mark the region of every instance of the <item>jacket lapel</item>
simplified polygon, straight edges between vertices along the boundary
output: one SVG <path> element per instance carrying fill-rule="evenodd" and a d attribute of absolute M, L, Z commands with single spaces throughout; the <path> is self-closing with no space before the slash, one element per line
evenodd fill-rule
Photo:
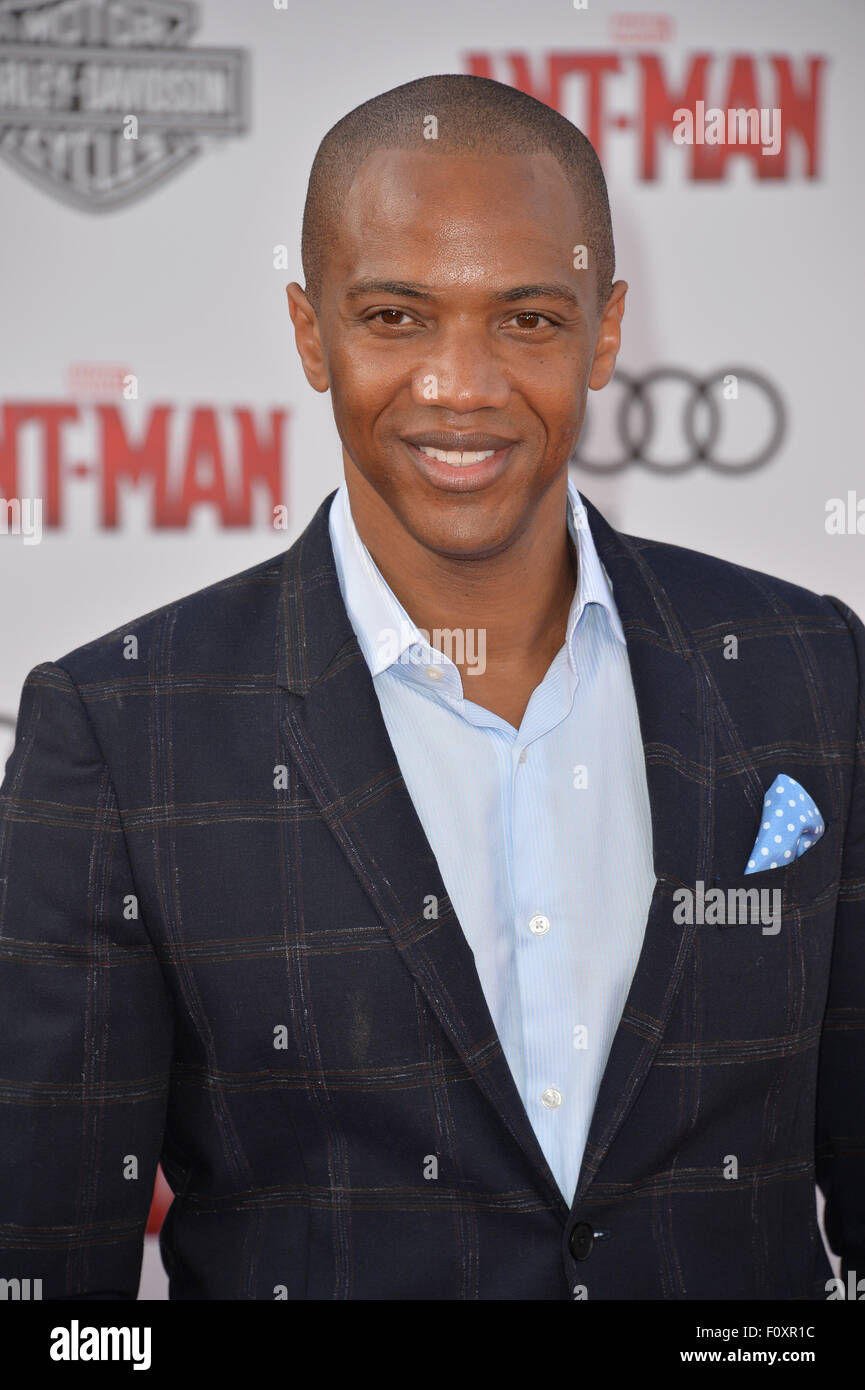
<path fill-rule="evenodd" d="M 713 842 L 711 813 L 716 772 L 711 687 L 694 648 L 692 637 L 641 551 L 646 543 L 615 531 L 583 496 L 597 552 L 608 573 L 625 634 L 644 750 L 653 839 L 653 865 L 656 878 L 642 947 L 620 1023 L 611 1046 L 590 1127 L 575 1196 L 578 1202 L 585 1194 L 645 1080 L 663 1034 L 693 938 L 694 928 L 673 923 L 674 889 L 710 879 Z"/>
<path fill-rule="evenodd" d="M 342 602 L 328 529 L 331 492 L 283 561 L 278 640 L 278 684 L 286 690 L 281 730 L 304 783 L 378 913 L 395 946 L 464 1063 L 537 1172 L 539 1184 L 564 1218 L 567 1208 L 535 1135 L 496 1034 L 471 952 L 399 768 L 369 672 Z M 693 932 L 672 923 L 673 888 L 709 875 L 713 746 L 706 744 L 708 685 L 690 648 L 689 636 L 634 540 L 615 532 L 591 503 L 583 497 L 597 550 L 610 578 L 626 637 L 644 747 L 653 836 L 654 888 L 641 954 L 606 1066 L 591 1125 L 575 1197 L 583 1197 L 648 1073 L 666 1022 Z M 438 917 L 430 921 L 423 912 L 430 895 L 438 899 Z"/>

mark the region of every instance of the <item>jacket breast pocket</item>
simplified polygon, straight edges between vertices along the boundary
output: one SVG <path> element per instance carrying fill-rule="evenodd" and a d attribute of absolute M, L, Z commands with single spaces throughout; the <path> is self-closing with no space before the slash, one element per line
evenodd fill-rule
<path fill-rule="evenodd" d="M 802 854 L 787 864 L 735 876 L 717 875 L 712 879 L 712 887 L 721 890 L 726 899 L 723 920 L 718 920 L 716 925 L 726 927 L 753 925 L 755 906 L 759 906 L 762 915 L 771 914 L 772 923 L 759 922 L 767 936 L 792 914 L 809 913 L 812 907 L 820 908 L 837 893 L 840 870 L 840 860 L 837 827 L 825 821 L 825 830 L 820 839 Z"/>
<path fill-rule="evenodd" d="M 828 825 L 820 840 L 790 865 L 736 876 L 716 875 L 706 890 L 703 911 L 695 918 L 694 983 L 706 1037 L 730 1040 L 733 1056 L 740 1041 L 762 1039 L 768 1057 L 775 1050 L 806 1048 L 816 1043 L 825 1000 L 825 989 L 832 944 L 839 869 L 839 847 L 835 828 Z"/>

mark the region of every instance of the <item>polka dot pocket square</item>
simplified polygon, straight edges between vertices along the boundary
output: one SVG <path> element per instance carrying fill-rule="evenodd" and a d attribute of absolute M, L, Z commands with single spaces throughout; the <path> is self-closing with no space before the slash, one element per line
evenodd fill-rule
<path fill-rule="evenodd" d="M 812 798 L 796 780 L 780 773 L 772 782 L 764 798 L 762 821 L 745 873 L 752 873 L 763 869 L 780 867 L 805 853 L 823 835 L 825 827 L 822 816 Z"/>

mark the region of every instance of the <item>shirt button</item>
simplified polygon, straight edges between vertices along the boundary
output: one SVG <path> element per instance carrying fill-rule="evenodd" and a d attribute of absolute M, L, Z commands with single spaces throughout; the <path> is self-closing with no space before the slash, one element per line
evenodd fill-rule
<path fill-rule="evenodd" d="M 549 931 L 550 927 L 550 921 L 544 914 L 536 914 L 529 920 L 529 927 L 532 932 L 537 935 L 542 935 Z"/>
<path fill-rule="evenodd" d="M 525 763 L 527 758 L 527 751 L 524 747 L 519 754 L 518 762 L 521 764 Z"/>
<path fill-rule="evenodd" d="M 425 669 L 425 674 L 427 678 L 433 681 L 440 681 L 443 677 L 443 673 L 439 667 L 435 666 L 427 666 Z"/>
<path fill-rule="evenodd" d="M 552 1087 L 546 1089 L 542 1094 L 541 1098 L 544 1106 L 549 1109 L 556 1109 L 562 1102 L 562 1097 L 560 1092 L 556 1088 Z"/>

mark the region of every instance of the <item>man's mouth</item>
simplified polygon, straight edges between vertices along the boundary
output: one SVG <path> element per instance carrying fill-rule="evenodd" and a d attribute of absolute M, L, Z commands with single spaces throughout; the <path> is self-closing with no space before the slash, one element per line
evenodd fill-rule
<path fill-rule="evenodd" d="M 443 450 L 431 445 L 419 445 L 405 441 L 416 466 L 436 489 L 448 492 L 476 492 L 496 482 L 506 468 L 513 451 L 513 444 L 509 443 L 498 449 L 470 450 Z"/>
<path fill-rule="evenodd" d="M 477 463 L 492 456 L 496 451 L 491 449 L 486 451 L 474 452 L 447 451 L 429 446 L 418 445 L 420 452 L 433 459 L 460 467 Z"/>
<path fill-rule="evenodd" d="M 519 441 L 500 436 L 476 432 L 431 431 L 403 438 L 415 462 L 434 486 L 452 491 L 474 491 L 496 481 L 508 463 L 514 445 Z"/>

